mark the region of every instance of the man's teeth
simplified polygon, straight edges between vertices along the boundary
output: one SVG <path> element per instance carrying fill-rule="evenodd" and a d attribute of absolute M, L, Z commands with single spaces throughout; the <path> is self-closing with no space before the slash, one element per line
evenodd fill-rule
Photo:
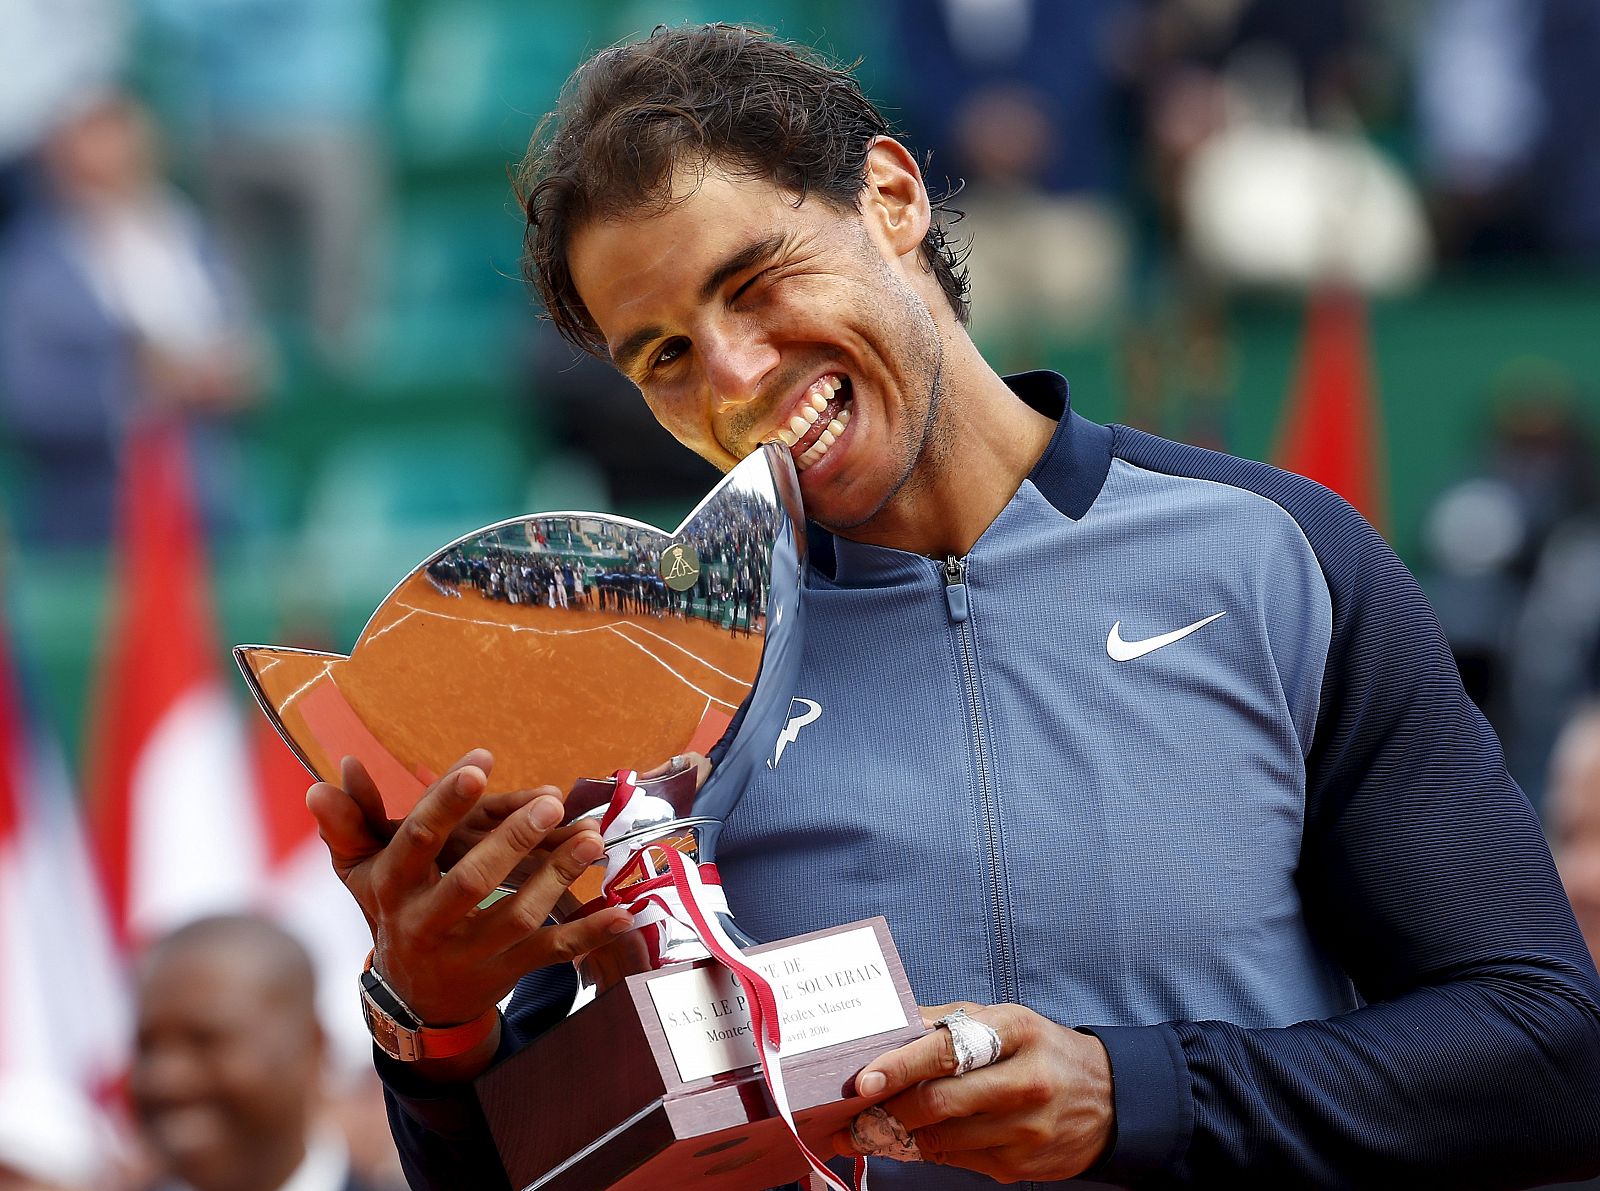
<path fill-rule="evenodd" d="M 851 410 L 843 409 L 828 425 L 816 442 L 795 461 L 798 471 L 804 471 L 822 459 L 843 433 L 851 418 Z"/>
<path fill-rule="evenodd" d="M 823 419 L 838 392 L 844 387 L 840 377 L 828 376 L 814 383 L 807 391 L 787 425 L 777 428 L 777 438 L 790 448 L 809 436 L 815 435 L 814 442 L 795 460 L 802 471 L 822 457 L 842 434 L 849 419 L 849 409 L 839 410 L 836 416 L 824 423 Z M 821 435 L 816 435 L 816 429 L 820 423 L 823 427 Z"/>

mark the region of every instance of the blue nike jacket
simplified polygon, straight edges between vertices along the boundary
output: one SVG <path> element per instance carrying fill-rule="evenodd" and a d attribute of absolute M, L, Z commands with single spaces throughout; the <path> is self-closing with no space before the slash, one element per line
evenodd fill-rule
<path fill-rule="evenodd" d="M 739 924 L 772 940 L 884 913 L 920 1002 L 1018 1002 L 1105 1042 L 1115 1082 L 1116 1141 L 1087 1179 L 1114 1185 L 1232 1187 L 1512 1187 L 1600 1173 L 1600 979 L 1578 933 L 1532 808 L 1507 775 L 1494 734 L 1463 692 L 1445 642 L 1413 579 L 1377 534 L 1344 501 L 1301 476 L 1077 417 L 1059 376 L 1032 372 L 1008 383 L 1059 424 L 1050 448 L 967 557 L 941 561 L 816 534 L 798 696 L 822 709 L 753 780 L 726 824 L 717 859 Z M 414 1188 L 506 1187 L 469 1089 L 426 1085 L 380 1055 L 396 1135 Z M 565 1014 L 575 987 L 569 968 L 526 977 L 506 1014 L 506 1053 Z M 956 1169 L 873 1161 L 873 1188 L 945 1191 L 993 1184 Z"/>

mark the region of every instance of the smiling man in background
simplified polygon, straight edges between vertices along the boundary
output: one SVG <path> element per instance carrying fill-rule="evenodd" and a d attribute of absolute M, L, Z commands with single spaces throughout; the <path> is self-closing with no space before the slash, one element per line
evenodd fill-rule
<path fill-rule="evenodd" d="M 522 171 L 530 273 L 558 330 L 618 366 L 677 439 L 724 469 L 774 438 L 791 448 L 814 533 L 804 660 L 795 692 L 822 710 L 772 768 L 759 770 L 726 825 L 718 860 L 741 924 L 770 939 L 884 913 L 930 1019 L 958 1004 L 1000 1040 L 992 1063 L 956 1075 L 955 1039 L 943 1029 L 872 1062 L 855 1085 L 906 1127 L 923 1164 L 873 1163 L 874 1186 L 942 1190 L 1024 1180 L 1236 1186 L 1525 1185 L 1600 1167 L 1600 989 L 1531 809 L 1508 777 L 1493 734 L 1464 694 L 1432 616 L 1403 565 L 1347 504 L 1315 484 L 1272 468 L 1085 421 L 1055 374 L 996 375 L 965 332 L 966 292 L 916 162 L 848 75 L 803 49 L 738 28 L 673 29 L 598 55 L 578 70 Z M 540 928 L 560 889 L 601 851 L 593 831 L 566 833 L 518 894 L 482 914 L 473 908 L 562 818 L 557 798 L 532 797 L 445 875 L 436 863 L 443 842 L 479 798 L 491 758 L 478 751 L 434 785 L 391 839 L 372 782 L 356 765 L 309 795 L 338 870 L 375 927 L 374 968 L 422 1027 L 417 1062 L 381 1061 L 395 1130 L 415 1187 L 505 1186 L 467 1081 L 567 1012 L 575 986 L 568 960 L 630 926 L 623 910 Z"/>
<path fill-rule="evenodd" d="M 128 1087 L 143 1138 L 157 1161 L 165 1191 L 364 1191 L 351 1174 L 346 1146 L 335 1129 L 319 1123 L 326 1044 L 315 1011 L 314 969 L 302 945 L 272 922 L 248 916 L 222 916 L 196 920 L 154 943 L 143 958 L 138 986 L 137 1031 Z"/>

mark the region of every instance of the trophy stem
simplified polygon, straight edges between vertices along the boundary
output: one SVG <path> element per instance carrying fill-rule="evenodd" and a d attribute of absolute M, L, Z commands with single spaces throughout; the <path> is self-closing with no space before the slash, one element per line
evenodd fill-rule
<path fill-rule="evenodd" d="M 709 855 L 722 823 L 705 817 L 675 818 L 665 815 L 645 822 L 635 819 L 631 828 L 606 842 L 603 895 L 607 902 L 631 904 L 639 915 L 639 925 L 582 958 L 578 963 L 580 978 L 602 992 L 632 975 L 657 970 L 672 964 L 711 960 L 711 953 L 687 918 L 670 879 L 667 853 L 677 853 L 704 876 L 706 892 L 716 899 L 702 906 L 739 949 L 758 944 L 736 924 L 721 897 L 720 887 L 711 871 Z"/>

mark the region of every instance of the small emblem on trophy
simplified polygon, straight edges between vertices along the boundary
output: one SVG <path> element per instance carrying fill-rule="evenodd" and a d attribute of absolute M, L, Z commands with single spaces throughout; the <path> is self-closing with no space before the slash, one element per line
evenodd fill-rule
<path fill-rule="evenodd" d="M 700 562 L 698 554 L 692 546 L 681 543 L 672 546 L 663 553 L 660 569 L 663 579 L 669 588 L 678 592 L 686 591 L 696 585 L 700 574 Z"/>

